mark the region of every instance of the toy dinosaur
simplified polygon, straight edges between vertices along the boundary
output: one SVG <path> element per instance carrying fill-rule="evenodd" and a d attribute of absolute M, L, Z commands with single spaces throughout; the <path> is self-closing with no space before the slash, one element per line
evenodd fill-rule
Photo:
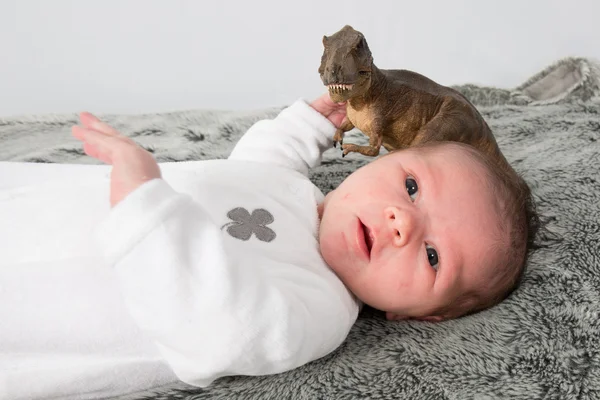
<path fill-rule="evenodd" d="M 386 70 L 377 68 L 373 62 L 373 58 L 364 35 L 347 25 L 333 35 L 323 37 L 324 50 L 319 71 L 323 84 L 327 86 L 331 99 L 336 102 L 347 102 L 347 116 L 334 136 L 334 148 L 339 141 L 344 156 L 351 152 L 357 152 L 366 156 L 377 156 L 382 145 L 389 151 L 429 141 L 457 141 L 470 144 L 498 160 L 505 160 L 489 127 L 476 108 L 459 91 L 443 86 L 420 74 L 406 70 Z M 355 127 L 369 137 L 369 146 L 363 146 L 343 142 L 344 133 Z"/>

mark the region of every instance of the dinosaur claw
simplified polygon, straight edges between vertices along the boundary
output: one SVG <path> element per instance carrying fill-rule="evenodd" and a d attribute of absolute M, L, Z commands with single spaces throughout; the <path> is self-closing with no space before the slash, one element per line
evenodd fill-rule
<path fill-rule="evenodd" d="M 337 146 L 337 142 L 334 141 L 333 144 L 333 148 L 336 148 Z"/>

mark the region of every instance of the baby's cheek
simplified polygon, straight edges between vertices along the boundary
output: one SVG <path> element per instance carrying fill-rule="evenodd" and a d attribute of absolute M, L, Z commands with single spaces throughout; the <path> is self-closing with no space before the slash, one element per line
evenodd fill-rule
<path fill-rule="evenodd" d="M 399 266 L 396 260 L 384 260 L 386 261 L 372 262 L 370 266 L 370 278 L 373 282 L 374 290 L 396 293 L 405 290 L 410 284 L 410 279 L 407 279 L 407 275 L 402 270 Z"/>

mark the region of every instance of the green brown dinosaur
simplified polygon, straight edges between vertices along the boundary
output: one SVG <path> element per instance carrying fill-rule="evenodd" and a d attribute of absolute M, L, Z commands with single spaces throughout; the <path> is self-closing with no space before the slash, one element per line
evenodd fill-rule
<path fill-rule="evenodd" d="M 327 86 L 331 100 L 338 102 L 347 102 L 347 116 L 334 137 L 334 148 L 339 141 L 344 156 L 353 151 L 367 156 L 378 156 L 381 146 L 390 151 L 430 141 L 456 141 L 470 144 L 497 160 L 506 161 L 488 125 L 473 104 L 459 92 L 451 88 L 443 86 L 424 76 L 408 70 L 387 70 L 377 68 L 366 40 L 362 33 L 347 25 L 333 35 L 323 37 L 324 49 L 319 70 L 323 84 Z M 355 127 L 369 137 L 369 146 L 364 146 L 343 142 L 344 133 Z"/>

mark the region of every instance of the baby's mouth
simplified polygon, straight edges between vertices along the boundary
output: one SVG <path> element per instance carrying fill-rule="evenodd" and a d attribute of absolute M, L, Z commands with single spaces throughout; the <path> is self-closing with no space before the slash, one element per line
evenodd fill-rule
<path fill-rule="evenodd" d="M 369 256 L 370 256 L 371 251 L 373 244 L 374 239 L 371 230 L 365 225 L 364 225 L 361 220 L 361 224 L 363 231 L 364 237 L 368 252 Z"/>

